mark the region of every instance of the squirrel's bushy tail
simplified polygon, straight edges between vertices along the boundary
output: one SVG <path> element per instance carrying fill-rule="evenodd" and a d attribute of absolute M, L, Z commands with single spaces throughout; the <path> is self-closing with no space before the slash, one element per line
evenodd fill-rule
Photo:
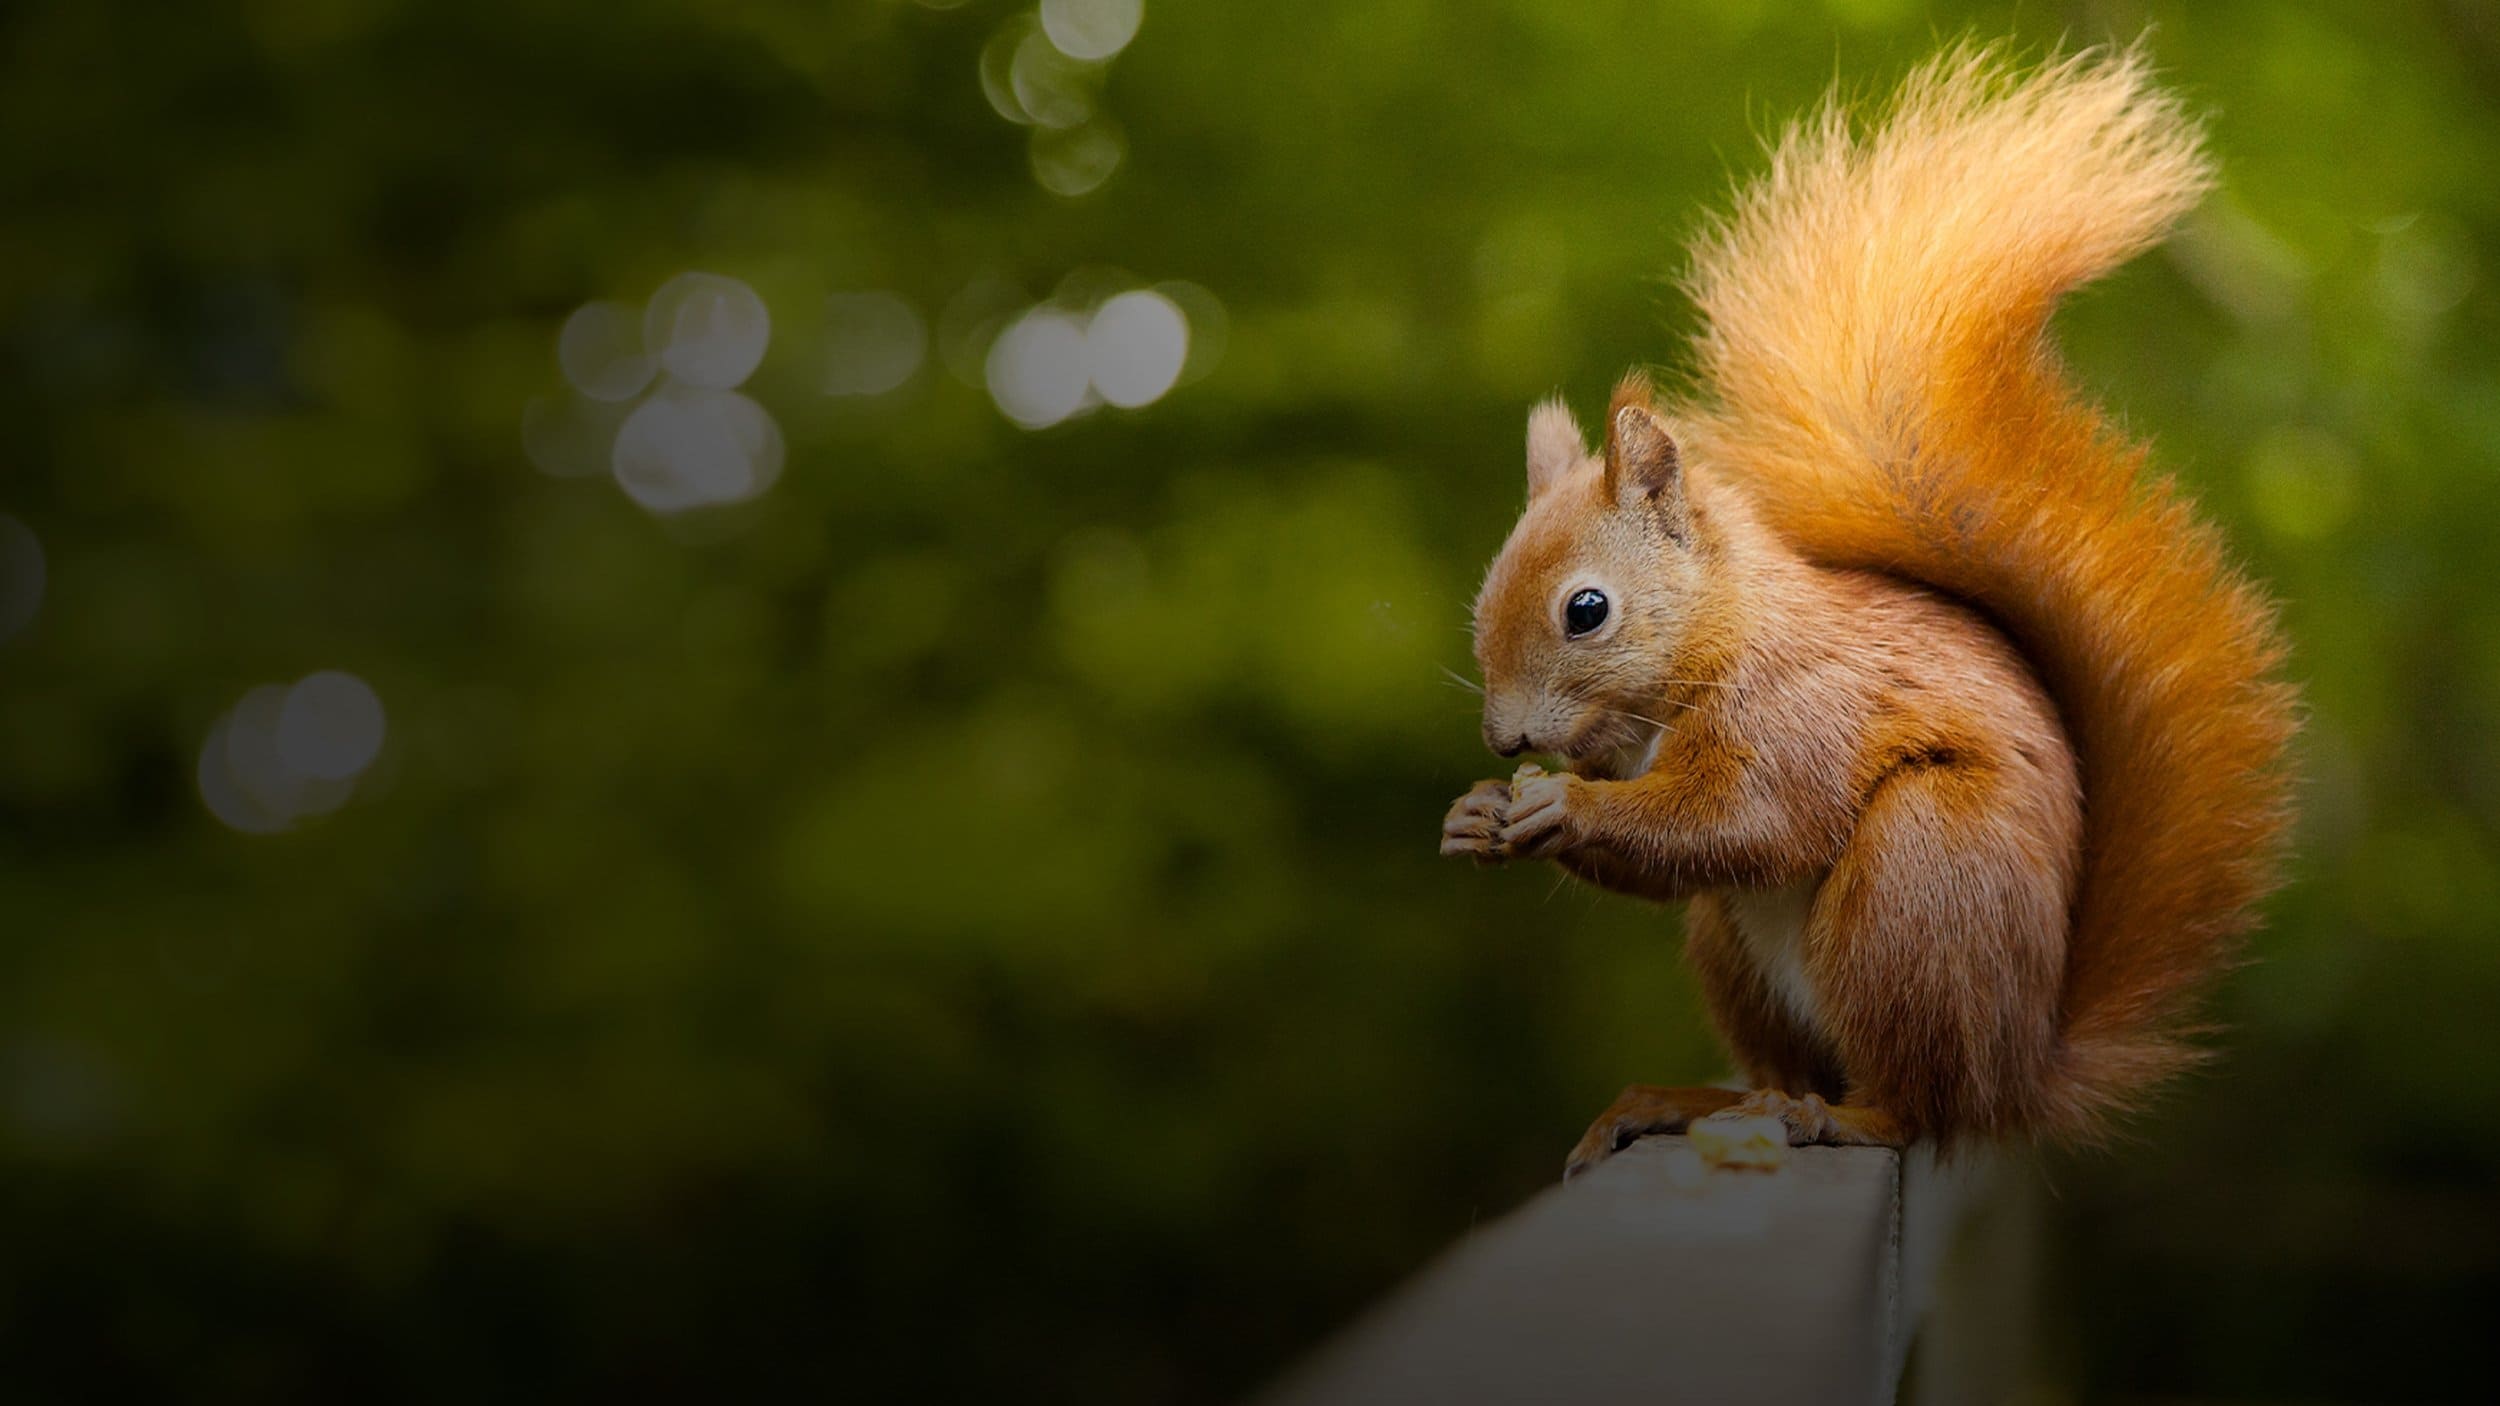
<path fill-rule="evenodd" d="M 2273 677 L 2284 650 L 2269 602 L 2229 566 L 2216 535 L 2064 381 L 2043 333 L 2057 298 L 2154 243 L 2211 183 L 2197 130 L 2173 100 L 2152 88 L 2139 53 L 2083 53 L 2019 74 L 1995 50 L 1964 46 L 1919 69 L 1872 131 L 1858 131 L 1837 102 L 1778 141 L 1770 170 L 1700 242 L 1689 286 L 1707 323 L 1697 339 L 1698 367 L 1709 397 L 1692 424 L 1716 464 L 1748 485 L 1770 524 L 1813 559 L 1916 579 L 1983 608 L 2018 642 L 2056 699 L 2082 763 L 2087 838 L 2066 980 L 2063 1053 L 2036 1122 L 2050 1136 L 2094 1137 L 2110 1114 L 2195 1056 L 2183 1020 L 2274 882 L 2289 815 L 2285 751 L 2296 723 L 2292 692 Z"/>

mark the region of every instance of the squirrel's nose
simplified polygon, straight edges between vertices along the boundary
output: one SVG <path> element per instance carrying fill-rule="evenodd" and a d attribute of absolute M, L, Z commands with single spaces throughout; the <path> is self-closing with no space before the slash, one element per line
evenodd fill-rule
<path fill-rule="evenodd" d="M 1529 749 L 1529 739 L 1524 733 L 1504 743 L 1495 743 L 1492 749 L 1499 755 L 1506 758 L 1517 756 Z"/>

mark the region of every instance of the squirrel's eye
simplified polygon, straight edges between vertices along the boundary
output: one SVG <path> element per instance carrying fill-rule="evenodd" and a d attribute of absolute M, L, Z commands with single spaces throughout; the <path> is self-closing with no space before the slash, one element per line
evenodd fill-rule
<path fill-rule="evenodd" d="M 1568 634 L 1574 637 L 1586 635 L 1604 623 L 1609 611 L 1609 602 L 1603 592 L 1593 589 L 1583 589 L 1573 594 L 1566 605 L 1565 623 Z"/>

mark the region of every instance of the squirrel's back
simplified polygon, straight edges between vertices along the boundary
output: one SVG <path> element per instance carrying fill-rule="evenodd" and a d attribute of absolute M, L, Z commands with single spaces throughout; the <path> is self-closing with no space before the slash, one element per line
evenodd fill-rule
<path fill-rule="evenodd" d="M 2184 1021 L 2274 883 L 2289 816 L 2285 751 L 2295 727 L 2294 697 L 2274 676 L 2284 650 L 2270 603 L 2230 567 L 2215 533 L 2063 379 L 2043 334 L 2058 297 L 2151 245 L 2211 184 L 2196 129 L 2132 53 L 2075 55 L 2018 75 L 1992 50 L 1964 47 L 1919 70 L 1872 133 L 1860 133 L 1838 103 L 1782 136 L 1769 171 L 1701 241 L 1689 285 L 1706 323 L 1695 344 L 1705 401 L 1684 414 L 1704 453 L 1744 485 L 1766 523 L 1813 561 L 1903 576 L 1973 603 L 2006 631 L 2046 682 L 2081 761 L 2085 807 L 2084 868 L 2069 941 L 2059 1069 L 2041 1131 L 2085 1138 L 2194 1055 Z"/>

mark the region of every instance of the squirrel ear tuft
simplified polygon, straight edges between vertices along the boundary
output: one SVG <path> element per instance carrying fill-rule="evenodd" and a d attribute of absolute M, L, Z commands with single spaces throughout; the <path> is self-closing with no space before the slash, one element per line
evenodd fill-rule
<path fill-rule="evenodd" d="M 1549 487 L 1589 455 L 1580 427 L 1559 395 L 1538 404 L 1529 417 L 1526 442 L 1529 491 L 1532 497 Z"/>
<path fill-rule="evenodd" d="M 1670 535 L 1680 542 L 1686 539 L 1688 521 L 1679 452 L 1667 429 L 1653 411 L 1638 403 L 1622 403 L 1614 410 L 1606 452 L 1606 487 L 1615 500 L 1628 506 L 1640 502 L 1659 514 Z"/>

